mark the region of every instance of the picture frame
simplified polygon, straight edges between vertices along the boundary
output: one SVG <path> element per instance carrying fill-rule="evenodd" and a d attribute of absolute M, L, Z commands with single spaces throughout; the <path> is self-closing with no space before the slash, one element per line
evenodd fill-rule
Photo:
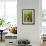
<path fill-rule="evenodd" d="M 35 9 L 22 9 L 22 24 L 27 25 L 31 25 L 35 24 Z"/>

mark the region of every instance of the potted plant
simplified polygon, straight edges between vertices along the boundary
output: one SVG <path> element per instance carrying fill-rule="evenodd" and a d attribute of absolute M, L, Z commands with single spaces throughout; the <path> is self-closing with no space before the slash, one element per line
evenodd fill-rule
<path fill-rule="evenodd" d="M 4 20 L 3 18 L 0 18 L 0 27 L 2 27 L 3 26 L 5 21 Z"/>

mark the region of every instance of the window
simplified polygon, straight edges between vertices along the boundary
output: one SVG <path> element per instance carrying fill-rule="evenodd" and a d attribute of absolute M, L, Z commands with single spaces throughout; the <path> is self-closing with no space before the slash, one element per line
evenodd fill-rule
<path fill-rule="evenodd" d="M 42 32 L 45 33 L 46 31 L 46 0 L 42 0 Z"/>
<path fill-rule="evenodd" d="M 3 16 L 4 16 L 4 2 L 1 2 L 0 0 L 0 17 Z"/>
<path fill-rule="evenodd" d="M 7 24 L 7 22 L 9 22 L 13 24 L 16 24 L 17 26 L 17 0 L 12 1 L 14 0 L 12 0 L 8 1 L 10 0 L 6 0 L 4 1 L 0 1 L 0 17 L 4 18 Z"/>
<path fill-rule="evenodd" d="M 9 20 L 9 22 L 17 24 L 17 20 L 16 22 L 17 18 L 17 1 L 6 1 L 5 8 L 6 6 L 6 17 L 8 22 Z"/>

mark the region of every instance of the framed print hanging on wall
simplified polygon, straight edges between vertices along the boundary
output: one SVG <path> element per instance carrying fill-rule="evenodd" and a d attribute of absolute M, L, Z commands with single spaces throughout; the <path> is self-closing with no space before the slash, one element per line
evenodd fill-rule
<path fill-rule="evenodd" d="M 31 25 L 35 24 L 35 9 L 22 9 L 22 24 L 27 25 Z"/>

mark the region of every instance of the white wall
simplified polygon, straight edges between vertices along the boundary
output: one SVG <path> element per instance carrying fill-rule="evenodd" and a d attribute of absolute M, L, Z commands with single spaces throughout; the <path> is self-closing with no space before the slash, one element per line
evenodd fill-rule
<path fill-rule="evenodd" d="M 18 0 L 17 3 L 17 19 L 18 23 L 17 21 L 18 25 L 17 23 L 18 27 L 18 39 L 29 39 L 31 43 L 40 43 L 40 39 L 41 29 L 41 8 L 42 4 L 41 6 L 42 2 L 41 4 L 42 0 Z M 35 9 L 35 24 L 33 25 L 23 25 L 22 22 L 22 9 Z M 38 46 L 39 46 L 39 45 L 38 44 Z"/>

